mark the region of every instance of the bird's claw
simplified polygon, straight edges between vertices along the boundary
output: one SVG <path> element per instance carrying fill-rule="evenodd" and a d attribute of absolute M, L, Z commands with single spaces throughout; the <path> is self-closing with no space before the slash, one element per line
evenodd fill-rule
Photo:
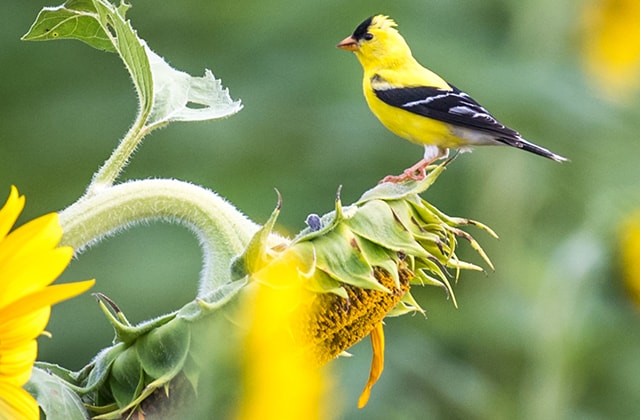
<path fill-rule="evenodd" d="M 407 169 L 405 169 L 401 175 L 389 175 L 382 179 L 379 183 L 400 183 L 408 181 L 422 181 L 426 176 L 426 168 L 432 162 L 429 162 L 422 160 L 415 165 Z"/>

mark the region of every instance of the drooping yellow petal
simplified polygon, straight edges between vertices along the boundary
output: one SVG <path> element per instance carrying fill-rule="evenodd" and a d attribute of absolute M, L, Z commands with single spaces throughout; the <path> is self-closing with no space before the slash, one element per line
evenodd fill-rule
<path fill-rule="evenodd" d="M 373 385 L 377 382 L 381 375 L 384 368 L 384 348 L 385 344 L 384 339 L 383 323 L 379 322 L 371 333 L 370 335 L 373 352 L 371 368 L 369 378 L 358 400 L 358 408 L 363 408 L 368 402 Z"/>
<path fill-rule="evenodd" d="M 16 301 L 31 293 L 42 289 L 53 282 L 64 270 L 72 258 L 73 250 L 69 247 L 60 247 L 41 250 L 30 253 L 24 253 L 19 256 L 14 256 L 5 260 L 5 263 L 0 265 L 0 278 L 7 279 L 0 288 L 0 308 L 6 306 L 8 302 Z"/>
<path fill-rule="evenodd" d="M 62 229 L 59 222 L 57 213 L 50 213 L 37 218 L 26 223 L 13 231 L 2 240 L 2 245 L 0 248 L 0 265 L 5 264 L 5 260 L 10 257 L 16 257 L 27 254 L 34 254 L 49 249 L 55 248 L 58 244 L 62 236 Z"/>
<path fill-rule="evenodd" d="M 39 418 L 39 408 L 37 403 L 33 397 L 22 388 L 13 386 L 13 385 L 5 382 L 0 379 L 0 420 L 33 420 Z"/>
<path fill-rule="evenodd" d="M 21 316 L 30 312 L 46 306 L 50 306 L 54 304 L 80 294 L 84 292 L 94 285 L 95 280 L 86 280 L 86 281 L 63 284 L 50 286 L 14 302 L 0 310 L 0 319 L 9 315 L 16 316 Z"/>

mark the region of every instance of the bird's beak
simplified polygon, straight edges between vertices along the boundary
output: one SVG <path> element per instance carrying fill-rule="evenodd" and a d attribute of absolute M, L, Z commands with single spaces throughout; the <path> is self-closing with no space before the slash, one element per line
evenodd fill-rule
<path fill-rule="evenodd" d="M 338 44 L 337 43 L 337 48 L 350 51 L 356 51 L 358 47 L 358 42 L 353 36 L 349 36 L 343 40 Z"/>

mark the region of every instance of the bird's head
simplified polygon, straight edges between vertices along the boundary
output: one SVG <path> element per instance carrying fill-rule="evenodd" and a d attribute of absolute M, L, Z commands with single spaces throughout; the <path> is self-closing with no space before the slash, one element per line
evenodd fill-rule
<path fill-rule="evenodd" d="M 337 45 L 338 48 L 354 52 L 363 66 L 367 67 L 368 65 L 383 61 L 387 62 L 395 60 L 402 60 L 411 55 L 411 52 L 404 39 L 395 28 L 398 25 L 390 18 L 383 15 L 376 15 L 367 19 L 357 26 L 352 35 L 346 38 Z"/>

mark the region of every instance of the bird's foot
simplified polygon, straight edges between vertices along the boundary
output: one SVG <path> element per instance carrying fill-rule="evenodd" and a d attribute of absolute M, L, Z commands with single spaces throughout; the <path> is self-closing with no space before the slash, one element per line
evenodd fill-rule
<path fill-rule="evenodd" d="M 422 159 L 417 163 L 411 167 L 404 170 L 401 175 L 389 175 L 382 179 L 379 183 L 384 183 L 388 182 L 393 183 L 400 183 L 412 180 L 415 181 L 419 181 L 423 180 L 426 176 L 426 168 L 433 162 Z"/>

